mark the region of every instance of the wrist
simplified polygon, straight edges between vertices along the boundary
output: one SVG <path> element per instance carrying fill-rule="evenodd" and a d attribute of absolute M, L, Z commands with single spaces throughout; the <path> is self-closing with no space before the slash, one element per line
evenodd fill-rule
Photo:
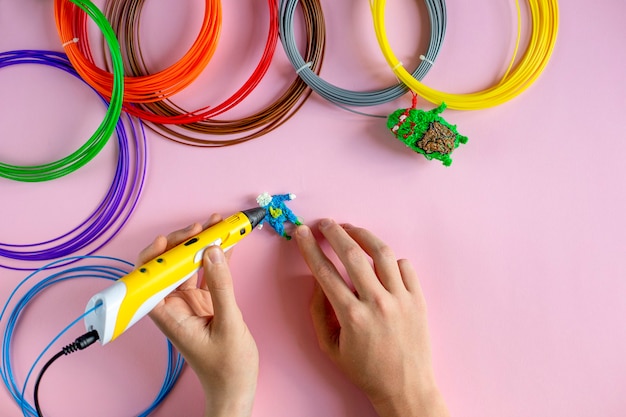
<path fill-rule="evenodd" d="M 420 393 L 411 392 L 403 393 L 383 399 L 375 400 L 369 399 L 377 413 L 381 417 L 449 417 L 449 412 L 441 394 L 437 388 L 434 387 L 424 392 Z"/>
<path fill-rule="evenodd" d="M 232 397 L 220 398 L 214 393 L 210 395 L 205 394 L 205 417 L 251 417 L 254 399 L 254 394 L 250 395 L 242 395 L 238 397 Z"/>

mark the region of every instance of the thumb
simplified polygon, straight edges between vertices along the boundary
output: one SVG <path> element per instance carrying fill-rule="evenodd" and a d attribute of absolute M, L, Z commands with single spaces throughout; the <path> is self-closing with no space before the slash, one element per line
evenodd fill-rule
<path fill-rule="evenodd" d="M 213 319 L 216 324 L 229 322 L 233 320 L 240 319 L 241 313 L 236 303 L 231 273 L 224 253 L 221 247 L 214 245 L 207 248 L 204 253 L 203 258 L 204 280 L 210 293 L 214 309 L 214 317 Z"/>

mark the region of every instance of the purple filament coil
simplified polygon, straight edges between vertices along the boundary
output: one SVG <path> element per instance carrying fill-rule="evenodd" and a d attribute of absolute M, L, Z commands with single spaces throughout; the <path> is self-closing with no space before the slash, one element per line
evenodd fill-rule
<path fill-rule="evenodd" d="M 83 255 L 91 255 L 111 241 L 126 223 L 134 211 L 143 189 L 147 168 L 147 143 L 143 123 L 123 112 L 115 127 L 118 146 L 118 155 L 116 168 L 113 180 L 105 195 L 95 209 L 77 226 L 57 237 L 40 242 L 23 244 L 16 244 L 0 242 L 0 262 L 0 267 L 14 270 L 31 271 L 39 269 L 42 263 L 76 254 Z M 19 50 L 0 53 L 0 68 L 20 64 L 40 64 L 63 70 L 84 82 L 72 66 L 65 54 L 53 51 L 31 50 Z M 108 101 L 91 88 L 107 106 Z M 68 263 L 55 264 L 60 268 Z M 15 262 L 8 262 L 1 259 L 6 258 Z"/>

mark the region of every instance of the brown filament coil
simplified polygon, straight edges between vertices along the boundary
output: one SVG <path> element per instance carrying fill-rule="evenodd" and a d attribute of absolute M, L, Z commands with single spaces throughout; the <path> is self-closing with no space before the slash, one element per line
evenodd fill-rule
<path fill-rule="evenodd" d="M 238 144 L 260 137 L 272 131 L 286 122 L 298 111 L 313 91 L 294 72 L 294 80 L 276 100 L 256 113 L 237 120 L 218 120 L 210 118 L 191 123 L 177 124 L 165 124 L 146 121 L 146 125 L 152 130 L 165 138 L 188 145 L 202 147 L 220 147 Z M 144 0 L 107 0 L 104 12 L 118 36 L 124 54 L 127 59 L 126 68 L 132 76 L 140 76 L 148 72 L 139 41 L 139 34 L 138 30 L 141 12 Z M 322 65 L 325 47 L 325 23 L 320 0 L 302 0 L 300 5 L 303 16 L 306 43 L 303 57 L 309 65 L 318 75 Z M 148 103 L 136 103 L 132 106 L 161 117 L 174 118 L 189 114 L 195 114 L 199 111 L 190 112 L 177 105 L 170 98 L 161 101 Z M 232 136 L 242 135 L 234 138 L 211 138 L 206 136 Z M 134 7 L 122 7 L 130 1 L 134 3 Z M 273 23 L 278 25 L 277 15 Z"/>

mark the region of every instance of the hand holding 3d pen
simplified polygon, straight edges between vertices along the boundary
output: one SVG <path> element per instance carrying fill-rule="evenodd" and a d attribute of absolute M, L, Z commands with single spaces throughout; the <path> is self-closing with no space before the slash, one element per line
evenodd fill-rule
<path fill-rule="evenodd" d="M 206 402 L 205 416 L 239 416 L 250 415 L 256 387 L 259 360 L 256 344 L 244 321 L 234 296 L 233 282 L 227 262 L 231 251 L 225 254 L 219 245 L 213 245 L 204 250 L 202 258 L 203 273 L 199 286 L 196 275 L 191 277 L 167 297 L 158 303 L 150 313 L 150 317 L 181 353 L 198 376 L 204 390 Z M 159 236 L 139 254 L 139 264 L 143 264 L 201 232 L 204 227 L 196 223 L 184 229 L 170 233 L 167 237 Z M 205 226 L 210 226 L 222 220 L 217 215 L 212 215 Z"/>

